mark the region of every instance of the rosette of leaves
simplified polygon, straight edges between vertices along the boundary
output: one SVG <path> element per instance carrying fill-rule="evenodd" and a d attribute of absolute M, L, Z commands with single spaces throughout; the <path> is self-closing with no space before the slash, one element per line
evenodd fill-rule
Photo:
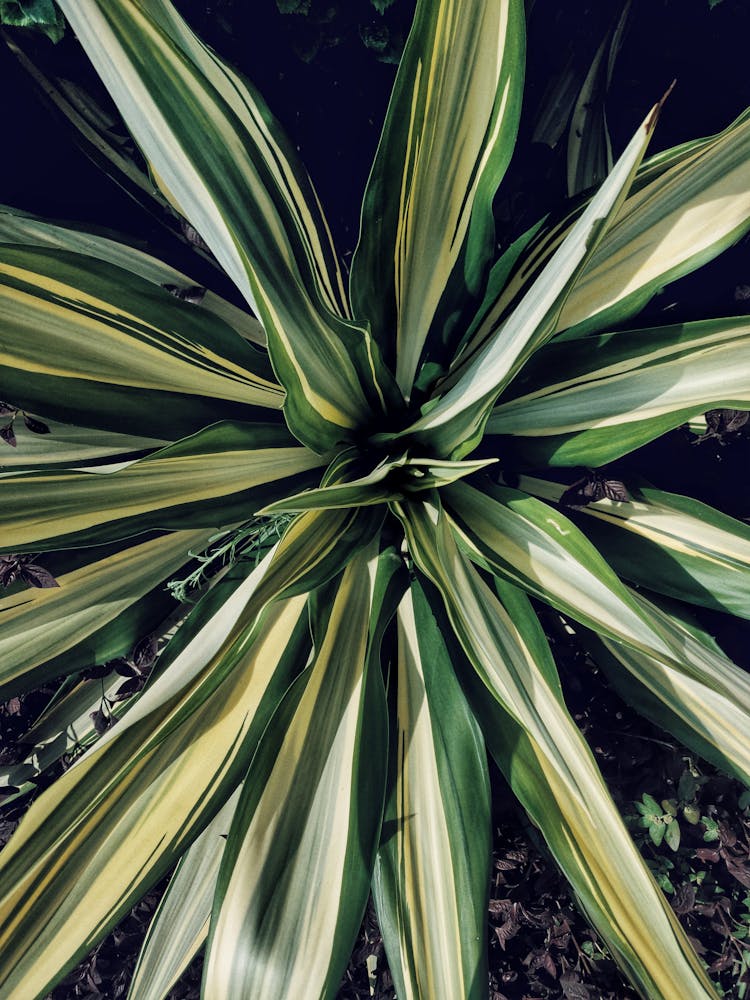
<path fill-rule="evenodd" d="M 750 116 L 743 116 L 721 133 L 642 160 L 660 108 L 651 110 L 597 192 L 571 213 L 533 228 L 496 260 L 492 202 L 514 149 L 524 81 L 524 9 L 519 0 L 420 0 L 363 203 L 360 242 L 346 283 L 310 181 L 259 94 L 194 35 L 167 0 L 61 0 L 63 10 L 122 113 L 162 193 L 200 235 L 262 324 L 210 291 L 192 303 L 163 289 L 196 282 L 126 245 L 5 211 L 2 222 L 0 310 L 3 396 L 47 421 L 52 432 L 12 451 L 1 478 L 4 545 L 16 555 L 42 552 L 60 587 L 13 593 L 2 603 L 1 691 L 15 693 L 131 650 L 144 633 L 140 613 L 221 528 L 229 540 L 260 516 L 279 519 L 283 536 L 256 565 L 240 559 L 186 610 L 144 689 L 118 704 L 118 719 L 32 806 L 0 858 L 0 990 L 5 998 L 41 997 L 176 861 L 180 862 L 141 956 L 130 996 L 158 998 L 205 941 L 204 995 L 209 998 L 334 996 L 371 889 L 399 997 L 483 997 L 487 994 L 485 924 L 490 842 L 487 753 L 491 754 L 571 884 L 584 911 L 642 995 L 652 998 L 715 996 L 702 965 L 630 837 L 563 698 L 553 656 L 529 598 L 545 601 L 581 633 L 618 690 L 696 751 L 746 781 L 750 778 L 750 678 L 678 613 L 686 602 L 749 617 L 750 529 L 689 498 L 649 488 L 595 491 L 574 507 L 560 502 L 578 467 L 595 470 L 708 409 L 750 409 L 750 320 L 733 318 L 619 332 L 659 287 L 720 253 L 750 226 Z M 49 740 L 86 712 L 74 688 L 45 717 Z M 523 474 L 502 481 L 511 454 Z"/>

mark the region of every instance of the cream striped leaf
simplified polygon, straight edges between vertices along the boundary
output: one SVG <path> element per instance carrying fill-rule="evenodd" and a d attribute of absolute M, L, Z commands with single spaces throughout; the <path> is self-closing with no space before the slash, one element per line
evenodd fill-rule
<path fill-rule="evenodd" d="M 2 549 L 15 552 L 69 546 L 83 539 L 86 544 L 125 536 L 153 528 L 214 527 L 248 519 L 256 510 L 298 483 L 303 485 L 306 473 L 321 465 L 321 459 L 301 446 L 293 446 L 294 440 L 282 426 L 220 423 L 114 472 L 44 472 L 0 478 L 0 496 L 3 502 Z"/>
<path fill-rule="evenodd" d="M 339 508 L 380 504 L 389 500 L 402 499 L 405 494 L 431 489 L 456 481 L 495 463 L 497 459 L 483 459 L 459 462 L 443 461 L 436 459 L 415 459 L 405 453 L 394 459 L 384 459 L 367 475 L 343 482 L 328 481 L 329 472 L 320 488 L 306 491 L 273 503 L 258 513 L 269 514 L 317 509 Z M 356 453 L 351 462 L 351 469 L 356 471 L 357 463 Z M 340 466 L 338 458 L 332 465 Z"/>
<path fill-rule="evenodd" d="M 90 561 L 78 568 L 57 578 L 58 587 L 47 589 L 29 588 L 0 599 L 0 698 L 36 687 L 64 672 L 72 672 L 101 663 L 118 654 L 106 627 L 142 598 L 163 585 L 164 581 L 190 559 L 190 553 L 203 548 L 212 532 L 204 531 L 179 531 L 115 552 L 100 553 L 90 548 Z M 127 652 L 142 635 L 133 634 L 122 652 Z M 158 593 L 150 596 L 161 607 Z"/>
<path fill-rule="evenodd" d="M 0 992 L 8 1000 L 40 998 L 61 973 L 94 945 L 143 892 L 161 876 L 212 818 L 240 781 L 268 719 L 305 658 L 304 647 L 309 644 L 305 595 L 278 602 L 258 620 L 257 588 L 268 566 L 268 559 L 219 603 L 214 592 L 204 617 L 199 612 L 191 628 L 182 631 L 169 662 L 128 713 L 35 802 L 0 858 Z M 250 615 L 251 625 L 242 627 L 243 615 Z"/>
<path fill-rule="evenodd" d="M 653 1000 L 672 1000 L 676 995 L 694 998 L 716 998 L 715 992 L 687 938 L 632 841 L 602 779 L 591 752 L 564 705 L 554 665 L 545 637 L 526 597 L 508 584 L 498 584 L 502 604 L 456 547 L 447 523 L 434 506 L 413 504 L 401 511 L 411 551 L 419 566 L 438 586 L 454 629 L 475 674 L 467 673 L 472 705 L 482 725 L 489 746 L 522 804 L 543 834 L 552 853 L 573 887 L 584 911 L 641 992 Z"/>
<path fill-rule="evenodd" d="M 109 263 L 159 286 L 173 285 L 180 289 L 201 285 L 196 280 L 159 259 L 128 244 L 124 238 L 117 239 L 66 225 L 52 223 L 17 209 L 0 204 L 0 243 L 64 250 Z M 246 340 L 261 346 L 266 342 L 265 333 L 259 322 L 247 311 L 240 309 L 208 288 L 204 288 L 200 308 L 215 314 Z"/>
<path fill-rule="evenodd" d="M 36 471 L 54 468 L 79 468 L 130 461 L 167 445 L 169 441 L 155 437 L 145 437 L 71 425 L 45 419 L 51 433 L 41 435 L 30 431 L 25 427 L 23 419 L 19 416 L 14 422 L 14 431 L 17 441 L 16 448 L 5 448 L 0 455 L 0 476 L 23 471 Z"/>
<path fill-rule="evenodd" d="M 69 251 L 1 246 L 0 251 L 0 372 L 6 397 L 16 404 L 67 422 L 122 431 L 122 410 L 127 409 L 131 433 L 173 438 L 219 419 L 223 415 L 240 415 L 252 420 L 255 406 L 278 411 L 284 403 L 280 386 L 253 371 L 264 364 L 263 356 L 213 313 L 178 299 L 128 270 Z"/>
<path fill-rule="evenodd" d="M 552 336 L 561 309 L 582 269 L 614 217 L 626 194 L 656 122 L 660 106 L 656 106 L 635 135 L 595 197 L 507 321 L 496 328 L 492 326 L 492 310 L 476 334 L 478 341 L 484 345 L 476 353 L 460 355 L 457 367 L 440 388 L 441 395 L 429 401 L 422 409 L 423 415 L 402 434 L 424 441 L 441 454 L 458 460 L 470 452 L 481 438 L 492 404 L 503 389 L 513 378 L 533 352 Z"/>
<path fill-rule="evenodd" d="M 319 610 L 327 617 L 325 633 L 313 663 L 288 694 L 265 737 L 249 771 L 222 859 L 204 976 L 204 993 L 216 1000 L 243 996 L 294 997 L 334 997 L 365 907 L 381 823 L 385 778 L 386 738 L 385 701 L 377 649 L 371 658 L 368 645 L 377 563 L 372 546 L 355 557 L 332 589 L 331 603 Z"/>
<path fill-rule="evenodd" d="M 678 670 L 640 652 L 587 633 L 583 640 L 597 663 L 605 672 L 609 682 L 626 702 L 657 725 L 671 733 L 687 747 L 744 783 L 750 786 L 750 748 L 747 735 L 750 730 L 750 690 L 745 672 L 736 668 L 722 675 L 713 670 L 705 670 L 701 676 Z"/>
<path fill-rule="evenodd" d="M 205 943 L 208 933 L 211 910 L 221 858 L 239 796 L 239 788 L 182 857 L 152 920 L 139 956 L 128 994 L 129 1000 L 164 1000 L 179 978 Z"/>
<path fill-rule="evenodd" d="M 643 486 L 638 489 L 630 502 L 622 503 L 604 499 L 586 505 L 574 517 L 618 574 L 636 584 L 681 600 L 727 612 L 743 618 L 750 618 L 750 528 L 745 524 L 694 499 Z M 558 502 L 565 486 L 522 475 L 519 488 L 546 500 Z"/>
<path fill-rule="evenodd" d="M 433 997 L 486 998 L 486 898 L 489 881 L 490 835 L 489 782 L 484 742 L 455 676 L 452 659 L 420 582 L 413 580 L 398 609 L 398 654 L 396 706 L 390 760 L 390 789 L 373 885 L 378 918 L 398 996 L 405 999 Z"/>
<path fill-rule="evenodd" d="M 287 391 L 285 413 L 290 426 L 300 440 L 321 452 L 331 447 L 398 396 L 368 333 L 345 318 L 340 282 L 324 221 L 310 183 L 258 94 L 191 33 L 168 0 L 145 0 L 137 5 L 121 0 L 63 0 L 60 4 L 173 204 L 191 221 L 263 323 L 275 372 Z"/>
<path fill-rule="evenodd" d="M 653 181 L 640 187 L 624 204 L 615 224 L 600 245 L 567 301 L 559 318 L 558 329 L 599 330 L 623 321 L 638 312 L 661 287 L 705 264 L 741 237 L 750 226 L 750 119 L 743 115 L 723 132 L 663 172 Z"/>
<path fill-rule="evenodd" d="M 750 408 L 750 322 L 744 318 L 711 320 L 675 326 L 592 336 L 546 347 L 531 362 L 512 398 L 497 404 L 487 425 L 487 432 L 515 437 L 528 462 L 540 465 L 594 467 L 616 459 L 710 408 L 722 407 Z"/>
<path fill-rule="evenodd" d="M 670 662 L 680 663 L 682 654 L 643 613 L 628 590 L 590 542 L 571 520 L 547 504 L 515 489 L 487 484 L 484 492 L 459 482 L 441 492 L 449 521 L 459 543 L 472 559 L 498 576 L 520 587 L 597 632 Z"/>
<path fill-rule="evenodd" d="M 472 296 L 480 296 L 494 249 L 492 201 L 513 151 L 520 113 L 524 66 L 524 11 L 520 0 L 420 0 L 401 62 L 363 204 L 361 237 L 352 265 L 351 287 L 355 312 L 362 321 L 370 321 L 381 348 L 396 366 L 397 381 L 408 399 L 422 351 L 432 327 L 442 339 L 442 323 Z"/>
<path fill-rule="evenodd" d="M 578 287 L 574 289 L 557 322 L 558 338 L 578 337 L 582 331 L 603 330 L 634 316 L 665 283 L 699 268 L 737 240 L 746 231 L 750 214 L 747 146 L 750 141 L 750 108 L 718 135 L 691 141 L 657 154 L 642 164 L 613 228 L 592 257 Z M 516 299 L 532 284 L 584 209 L 578 207 L 542 231 L 526 253 L 488 315 L 496 324 Z"/>

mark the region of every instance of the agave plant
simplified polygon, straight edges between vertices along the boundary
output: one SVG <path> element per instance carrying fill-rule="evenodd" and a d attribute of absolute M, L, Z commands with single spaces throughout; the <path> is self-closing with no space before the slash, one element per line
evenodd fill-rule
<path fill-rule="evenodd" d="M 463 998 L 487 995 L 485 919 L 490 857 L 488 750 L 572 886 L 583 910 L 643 997 L 714 997 L 712 983 L 622 823 L 588 747 L 568 712 L 548 642 L 530 599 L 546 602 L 581 638 L 624 696 L 690 746 L 745 782 L 750 781 L 750 679 L 679 610 L 693 603 L 750 618 L 750 531 L 743 524 L 688 498 L 633 484 L 613 487 L 602 471 L 571 508 L 569 483 L 651 440 L 711 408 L 750 409 L 750 320 L 722 319 L 619 332 L 660 286 L 715 256 L 750 227 L 750 116 L 721 132 L 642 161 L 660 109 L 651 110 L 601 186 L 565 216 L 540 224 L 496 257 L 492 204 L 516 141 L 523 85 L 524 11 L 521 0 L 419 0 L 365 195 L 360 238 L 346 283 L 311 183 L 257 91 L 196 38 L 168 0 L 61 0 L 60 5 L 124 117 L 163 197 L 200 235 L 249 305 L 246 312 L 213 293 L 190 294 L 193 279 L 127 245 L 7 211 L 0 216 L 2 395 L 51 427 L 3 451 L 3 552 L 34 556 L 60 586 L 28 590 L 20 580 L 2 601 L 0 691 L 5 697 L 65 676 L 61 692 L 30 735 L 36 750 L 4 779 L 21 793 L 72 741 L 89 746 L 33 804 L 0 857 L 0 991 L 5 1000 L 41 997 L 179 860 L 141 956 L 130 996 L 157 1000 L 206 941 L 203 993 L 208 998 L 334 996 L 371 890 L 399 997 Z M 170 636 L 139 692 L 143 636 Z M 218 555 L 222 567 L 187 604 L 196 564 Z M 99 681 L 80 680 L 80 671 L 131 654 Z M 105 689 L 113 717 L 91 722 Z"/>

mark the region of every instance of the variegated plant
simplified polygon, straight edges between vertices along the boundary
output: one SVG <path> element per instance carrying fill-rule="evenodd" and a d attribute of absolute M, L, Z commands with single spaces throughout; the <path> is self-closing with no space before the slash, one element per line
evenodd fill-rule
<path fill-rule="evenodd" d="M 40 998 L 175 862 L 180 862 L 142 953 L 130 997 L 158 1000 L 207 939 L 203 995 L 209 999 L 333 997 L 372 890 L 399 997 L 450 1000 L 487 996 L 485 923 L 490 837 L 486 745 L 573 887 L 582 907 L 643 997 L 671 999 L 713 997 L 712 984 L 628 834 L 565 703 L 549 646 L 528 596 L 547 602 L 588 641 L 617 688 L 691 747 L 750 782 L 750 679 L 657 595 L 750 617 L 750 530 L 691 499 L 642 488 L 629 500 L 598 499 L 574 513 L 560 501 L 573 467 L 597 468 L 712 407 L 750 408 L 750 320 L 722 319 L 617 333 L 662 284 L 704 263 L 750 226 L 750 116 L 718 134 L 641 161 L 658 114 L 652 109 L 596 194 L 562 221 L 537 226 L 495 261 L 492 201 L 514 149 L 525 61 L 523 0 L 420 0 L 364 199 L 359 245 L 346 283 L 311 184 L 258 93 L 193 35 L 168 0 L 59 0 L 62 9 L 124 116 L 160 193 L 200 234 L 260 322 L 209 291 L 199 305 L 168 294 L 163 285 L 190 286 L 191 279 L 123 244 L 6 211 L 0 217 L 0 333 L 2 396 L 50 423 L 53 432 L 2 451 L 2 551 L 35 554 L 58 578 L 59 588 L 13 591 L 1 601 L 0 692 L 6 696 L 67 675 L 62 692 L 35 727 L 30 758 L 4 776 L 22 791 L 73 742 L 89 747 L 33 805 L 0 858 L 0 995 L 6 1000 Z M 82 669 L 127 654 L 144 634 L 172 634 L 144 690 L 116 705 L 117 722 L 97 738 L 90 714 L 122 678 L 75 682 Z M 186 574 L 194 552 L 245 550 L 270 528 L 280 536 L 257 562 L 239 556 L 209 581 L 197 605 L 171 606 L 163 583 Z"/>

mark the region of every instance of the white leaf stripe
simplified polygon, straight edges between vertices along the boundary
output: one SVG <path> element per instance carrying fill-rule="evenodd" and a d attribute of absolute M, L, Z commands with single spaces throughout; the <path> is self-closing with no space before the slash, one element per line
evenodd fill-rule
<path fill-rule="evenodd" d="M 614 665 L 601 655 L 596 641 L 593 646 L 595 659 L 606 671 L 609 680 L 624 699 L 674 735 L 697 753 L 707 758 L 750 786 L 750 742 L 747 737 L 750 726 L 750 695 L 746 684 L 735 684 L 742 674 L 739 670 L 729 678 L 729 685 L 718 685 L 715 671 L 706 671 L 701 678 L 678 670 L 642 653 L 604 639 L 600 644 L 615 660 Z"/>
<path fill-rule="evenodd" d="M 182 857 L 153 917 L 140 953 L 128 994 L 130 1000 L 163 1000 L 192 960 L 204 945 L 208 932 L 211 909 L 221 857 L 239 795 L 239 788 Z"/>
<path fill-rule="evenodd" d="M 0 357 L 5 365 L 55 377 L 78 378 L 157 390 L 204 395 L 278 409 L 284 404 L 281 387 L 252 373 L 252 351 L 222 320 L 189 304 L 182 303 L 162 291 L 155 293 L 152 284 L 110 264 L 92 264 L 90 258 L 64 251 L 0 248 L 0 317 L 3 323 Z M 39 337 L 31 334 L 39 330 L 46 353 L 39 354 Z"/>
<path fill-rule="evenodd" d="M 720 607 L 742 617 L 750 617 L 750 528 L 745 524 L 695 500 L 647 487 L 640 487 L 630 502 L 615 502 L 605 499 L 590 503 L 578 511 L 578 518 L 610 564 L 625 578 L 654 590 L 694 603 Z M 566 486 L 533 477 L 520 476 L 519 488 L 543 499 L 558 502 Z"/>
<path fill-rule="evenodd" d="M 376 337 L 392 352 L 392 328 L 396 331 L 397 382 L 408 399 L 423 346 L 462 250 L 468 259 L 464 279 L 471 285 L 478 284 L 492 240 L 491 200 L 509 159 L 518 122 L 522 76 L 523 12 L 518 0 L 493 0 L 489 3 L 443 0 L 434 4 L 419 4 L 401 63 L 364 202 L 361 237 L 352 266 L 352 294 L 358 314 L 372 322 Z M 399 176 L 398 197 L 390 199 L 386 191 Z"/>
<path fill-rule="evenodd" d="M 311 667 L 290 692 L 275 730 L 268 733 L 248 774 L 223 859 L 210 938 L 204 989 L 215 999 L 241 996 L 298 997 L 303 995 L 331 996 L 347 958 L 333 951 L 344 921 L 353 936 L 358 926 L 368 889 L 372 861 L 361 838 L 371 841 L 378 831 L 360 827 L 365 820 L 380 820 L 383 799 L 367 804 L 368 817 L 357 815 L 358 802 L 365 802 L 357 783 L 362 776 L 358 751 L 364 715 L 376 707 L 365 704 L 367 648 L 374 570 L 371 551 L 356 555 L 338 583 L 324 636 Z M 379 748 L 369 746 L 366 768 L 379 768 L 371 753 Z"/>
<path fill-rule="evenodd" d="M 449 654 L 443 645 L 436 659 L 437 627 L 428 610 L 423 593 L 413 581 L 398 609 L 398 672 L 395 773 L 384 829 L 394 827 L 396 832 L 381 845 L 373 886 L 380 924 L 399 997 L 414 998 L 425 996 L 468 997 L 484 995 L 484 895 L 489 824 L 488 789 L 484 745 L 453 673 Z M 421 615 L 417 621 L 414 596 L 418 596 Z"/>
<path fill-rule="evenodd" d="M 287 446 L 288 437 L 282 429 L 266 426 L 219 424 L 114 472 L 44 472 L 0 478 L 0 492 L 6 505 L 2 520 L 4 549 L 35 544 L 44 539 L 70 535 L 93 528 L 148 515 L 167 524 L 171 510 L 182 510 L 187 506 L 233 498 L 237 494 L 320 467 L 321 460 L 305 448 Z M 210 524 L 216 523 L 216 514 L 207 514 Z M 33 505 L 25 502 L 33 495 Z"/>
<path fill-rule="evenodd" d="M 169 865 L 225 801 L 241 777 L 271 712 L 294 675 L 294 656 L 288 663 L 285 654 L 307 602 L 305 595 L 277 603 L 246 642 L 241 634 L 227 653 L 225 645 L 259 580 L 254 573 L 198 632 L 124 719 L 112 729 L 30 808 L 15 838 L 2 854 L 3 892 L 0 902 L 0 937 L 4 958 L 0 983 L 7 1000 L 23 1000 L 42 995 L 56 976 L 89 948 Z M 93 893 L 91 887 L 104 878 L 108 893 Z"/>
<path fill-rule="evenodd" d="M 112 264 L 157 285 L 173 284 L 179 288 L 200 285 L 196 280 L 155 257 L 127 244 L 124 236 L 120 241 L 97 234 L 52 223 L 8 206 L 0 205 L 0 242 L 69 251 Z M 266 343 L 265 332 L 256 318 L 206 287 L 200 306 L 222 319 L 234 330 L 249 341 L 262 346 Z"/>
<path fill-rule="evenodd" d="M 24 674 L 73 647 L 100 629 L 189 560 L 191 551 L 202 548 L 211 533 L 206 531 L 183 531 L 150 540 L 97 560 L 95 548 L 90 563 L 58 577 L 58 587 L 49 589 L 30 588 L 0 600 L 0 689 L 18 683 Z"/>
<path fill-rule="evenodd" d="M 624 205 L 615 224 L 592 258 L 583 276 L 565 304 L 558 327 L 562 329 L 591 321 L 599 330 L 616 309 L 620 315 L 631 315 L 646 302 L 657 288 L 705 263 L 741 236 L 750 223 L 750 121 L 741 118 L 713 141 L 675 165 L 635 193 Z"/>
<path fill-rule="evenodd" d="M 296 238 L 299 218 L 273 177 L 279 165 L 278 146 L 268 147 L 266 138 L 257 124 L 264 114 L 256 109 L 256 134 L 248 130 L 247 111 L 227 104 L 227 87 L 234 92 L 235 86 L 220 69 L 213 83 L 163 28 L 165 6 L 157 1 L 140 7 L 120 0 L 63 0 L 63 9 L 165 188 L 209 245 L 263 323 L 276 373 L 287 392 L 286 417 L 298 438 L 317 450 L 326 451 L 380 406 L 379 395 L 392 386 L 385 371 L 379 368 L 377 385 L 372 378 L 373 351 L 368 332 L 329 311 L 317 293 L 316 281 L 310 276 L 307 250 Z M 198 42 L 197 52 L 207 55 Z"/>
<path fill-rule="evenodd" d="M 750 408 L 750 325 L 731 324 L 731 330 L 721 338 L 716 335 L 710 339 L 719 342 L 703 346 L 695 344 L 661 362 L 633 363 L 628 370 L 613 374 L 603 371 L 562 388 L 559 383 L 498 405 L 493 412 L 488 425 L 488 432 L 518 436 L 539 436 L 612 427 L 649 420 L 669 414 L 697 414 L 715 406 Z"/>
<path fill-rule="evenodd" d="M 565 708 L 561 696 L 545 677 L 554 667 L 546 649 L 547 665 L 538 664 L 531 649 L 540 639 L 527 634 L 531 609 L 512 617 L 457 549 L 437 509 L 413 504 L 401 513 L 414 559 L 439 588 L 457 636 L 485 689 L 473 698 L 480 702 L 487 738 L 504 772 L 572 884 L 587 914 L 645 995 L 660 1000 L 671 1000 L 676 994 L 708 1000 L 716 995 L 689 942 L 629 836 L 603 782 L 589 748 Z M 650 913 L 647 928 L 639 914 Z"/>
<path fill-rule="evenodd" d="M 606 181 L 561 245 L 543 273 L 531 287 L 508 320 L 498 328 L 493 328 L 494 317 L 491 311 L 476 336 L 482 346 L 474 356 L 461 356 L 455 371 L 441 391 L 442 395 L 423 406 L 423 415 L 404 433 L 421 437 L 438 447 L 448 449 L 451 458 L 461 458 L 472 448 L 480 436 L 493 401 L 531 354 L 552 335 L 557 317 L 574 281 L 621 204 L 653 130 L 658 110 L 658 105 L 638 130 Z"/>

